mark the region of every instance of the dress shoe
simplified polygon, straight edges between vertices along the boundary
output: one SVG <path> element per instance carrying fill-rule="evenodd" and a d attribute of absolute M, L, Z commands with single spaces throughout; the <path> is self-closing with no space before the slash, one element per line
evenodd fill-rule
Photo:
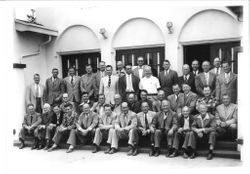
<path fill-rule="evenodd" d="M 44 150 L 48 150 L 49 148 L 49 146 L 46 146 L 42 149 Z"/>
<path fill-rule="evenodd" d="M 170 155 L 171 154 L 169 150 L 168 150 L 165 156 L 165 157 L 169 157 Z"/>
<path fill-rule="evenodd" d="M 190 155 L 190 159 L 194 159 L 196 157 L 196 153 L 194 152 Z"/>
<path fill-rule="evenodd" d="M 128 156 L 132 156 L 133 152 L 134 152 L 134 148 L 131 147 L 128 153 L 127 154 Z"/>
<path fill-rule="evenodd" d="M 183 154 L 183 158 L 186 159 L 188 158 L 188 155 L 185 151 Z"/>
<path fill-rule="evenodd" d="M 21 144 L 19 147 L 19 149 L 23 149 L 25 146 L 25 145 L 22 141 Z"/>
<path fill-rule="evenodd" d="M 95 145 L 93 150 L 92 153 L 95 153 L 99 151 L 99 146 Z"/>
<path fill-rule="evenodd" d="M 58 146 L 53 146 L 47 150 L 49 151 L 47 152 L 50 152 L 56 149 L 57 147 Z"/>
<path fill-rule="evenodd" d="M 39 145 L 37 149 L 38 150 L 39 150 L 43 149 L 43 145 Z"/>
<path fill-rule="evenodd" d="M 109 152 L 109 154 L 113 154 L 117 152 L 118 151 L 114 148 L 112 148 Z"/>
<path fill-rule="evenodd" d="M 110 154 L 108 153 L 112 150 L 110 146 L 104 153 L 106 154 Z"/>
<path fill-rule="evenodd" d="M 156 150 L 155 151 L 154 156 L 157 157 L 160 155 L 160 150 L 158 149 Z"/>
<path fill-rule="evenodd" d="M 69 148 L 66 152 L 67 153 L 69 153 L 73 152 L 74 149 L 73 148 Z"/>
<path fill-rule="evenodd" d="M 213 158 L 213 154 L 212 153 L 208 153 L 207 160 L 212 160 Z"/>
<path fill-rule="evenodd" d="M 38 145 L 33 145 L 31 148 L 31 150 L 37 149 L 38 147 Z"/>
<path fill-rule="evenodd" d="M 176 149 L 171 155 L 168 156 L 171 158 L 173 158 L 177 156 L 178 154 Z"/>
<path fill-rule="evenodd" d="M 134 148 L 134 151 L 132 155 L 135 156 L 138 154 L 138 148 Z"/>
<path fill-rule="evenodd" d="M 150 157 L 154 155 L 154 149 L 151 149 L 149 153 L 149 155 Z"/>

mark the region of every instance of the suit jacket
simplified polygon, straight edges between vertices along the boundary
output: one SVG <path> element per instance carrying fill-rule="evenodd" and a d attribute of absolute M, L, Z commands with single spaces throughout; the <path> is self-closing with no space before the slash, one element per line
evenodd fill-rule
<path fill-rule="evenodd" d="M 194 113 L 193 112 L 196 107 L 196 102 L 198 98 L 197 94 L 196 94 L 191 91 L 190 92 L 188 96 L 185 96 L 185 95 L 183 92 L 180 96 L 180 98 L 181 108 L 185 107 L 183 106 L 188 106 L 190 110 L 190 113 Z"/>
<path fill-rule="evenodd" d="M 135 105 L 135 113 L 137 113 L 141 112 L 141 106 L 142 100 L 140 100 L 136 102 Z M 149 106 L 149 110 L 152 111 L 153 111 L 153 104 L 151 100 L 147 100 L 146 102 L 147 102 Z"/>
<path fill-rule="evenodd" d="M 139 72 L 138 68 L 139 69 L 138 65 L 137 67 L 133 69 L 133 74 L 140 79 Z M 143 68 L 142 79 L 145 75 L 145 66 L 143 66 Z"/>
<path fill-rule="evenodd" d="M 25 115 L 24 118 L 22 125 L 23 127 L 26 126 L 33 126 L 31 127 L 35 129 L 41 122 L 41 115 L 38 113 L 34 112 L 32 115 L 28 114 Z"/>
<path fill-rule="evenodd" d="M 215 115 L 217 124 L 219 125 L 221 122 L 225 122 L 229 125 L 238 123 L 237 122 L 237 111 L 238 113 L 237 105 L 232 103 L 227 107 L 225 107 L 224 104 L 222 104 L 218 106 L 217 106 Z"/>
<path fill-rule="evenodd" d="M 82 75 L 80 81 L 80 88 L 82 93 L 84 92 L 88 92 L 90 98 L 91 97 L 95 94 L 96 90 L 97 92 L 96 81 L 96 75 L 92 73 L 90 77 L 88 74 L 86 74 Z"/>
<path fill-rule="evenodd" d="M 205 96 L 203 94 L 203 87 L 207 85 L 209 85 L 211 89 L 211 95 L 213 96 L 215 95 L 216 79 L 216 75 L 210 72 L 209 73 L 209 84 L 206 84 L 206 81 L 204 72 L 199 74 L 195 77 L 195 84 L 197 93 L 201 96 Z"/>
<path fill-rule="evenodd" d="M 168 96 L 172 94 L 173 94 L 173 92 L 172 88 L 173 84 L 179 83 L 178 82 L 178 75 L 176 71 L 170 69 L 168 74 L 165 77 L 164 72 L 165 71 L 161 71 L 159 75 L 159 79 L 161 88 L 165 91 L 165 95 Z"/>
<path fill-rule="evenodd" d="M 146 126 L 144 118 L 144 114 L 145 113 L 141 112 L 137 114 L 138 122 L 138 127 L 139 129 L 149 129 L 151 127 L 152 121 L 154 117 L 156 114 L 156 112 L 150 111 L 148 111 L 147 115 L 148 127 L 146 128 Z"/>
<path fill-rule="evenodd" d="M 92 129 L 96 128 L 98 124 L 98 117 L 97 113 L 93 112 L 91 112 L 87 115 L 89 116 L 87 116 L 83 113 L 80 115 L 78 120 L 76 124 L 77 126 L 78 124 L 81 128 L 85 129 L 88 129 L 90 127 Z"/>
<path fill-rule="evenodd" d="M 49 103 L 50 105 L 54 104 L 56 98 L 59 97 L 61 99 L 63 94 L 65 91 L 65 86 L 63 80 L 59 78 L 55 78 L 57 79 L 53 81 L 55 82 L 52 82 L 52 77 L 46 80 L 45 86 L 46 90 L 45 95 L 46 103 Z"/>
<path fill-rule="evenodd" d="M 35 83 L 33 83 L 27 87 L 26 98 L 26 105 L 31 103 L 32 104 L 34 105 L 34 108 L 36 108 L 36 96 L 35 87 Z M 37 85 L 39 85 L 41 94 L 40 93 L 41 97 L 41 105 L 42 107 L 45 100 L 45 86 L 40 84 Z"/>
<path fill-rule="evenodd" d="M 126 72 L 124 68 L 120 71 L 118 70 L 116 70 L 115 75 L 117 75 L 119 78 L 127 74 L 126 73 Z"/>
<path fill-rule="evenodd" d="M 66 91 L 68 94 L 69 101 L 73 102 L 74 101 L 79 103 L 81 101 L 80 90 L 80 77 L 78 76 L 74 76 L 73 84 L 71 84 L 71 77 L 69 76 L 65 78 L 64 77 L 65 88 L 66 86 Z"/>
<path fill-rule="evenodd" d="M 194 70 L 190 71 L 190 74 L 194 76 L 195 78 L 196 76 L 193 71 Z M 198 69 L 198 74 L 197 75 L 201 73 L 200 69 L 199 71 Z"/>
<path fill-rule="evenodd" d="M 184 122 L 184 118 L 185 119 L 183 115 L 182 114 L 179 118 L 178 124 L 179 128 L 183 128 L 185 120 Z M 191 130 L 194 119 L 194 118 L 191 114 L 189 117 L 189 126 L 190 130 Z"/>
<path fill-rule="evenodd" d="M 102 76 L 101 78 L 101 74 L 99 70 L 98 70 L 95 75 L 95 83 L 96 85 L 95 84 L 96 88 L 97 91 L 95 92 L 98 96 L 99 93 L 100 83 Z M 106 75 L 106 70 L 105 72 L 105 77 Z"/>
<path fill-rule="evenodd" d="M 222 69 L 220 66 L 220 71 L 218 75 L 216 74 L 217 70 L 217 68 L 214 68 L 209 71 L 211 72 L 218 76 L 219 75 L 224 73 L 223 67 Z"/>
<path fill-rule="evenodd" d="M 100 84 L 99 94 L 104 94 L 106 98 L 106 103 L 111 104 L 109 103 L 114 104 L 114 96 L 118 91 L 118 80 L 119 80 L 117 76 L 113 75 L 111 75 L 111 83 L 110 87 L 108 86 L 109 76 L 106 76 L 101 79 Z"/>
<path fill-rule="evenodd" d="M 118 127 L 123 128 L 128 127 L 129 130 L 133 128 L 137 127 L 137 118 L 136 113 L 133 112 L 129 110 L 127 116 L 127 117 L 126 119 L 123 112 L 119 115 L 117 117 L 115 124 L 115 128 L 120 128 Z"/>
<path fill-rule="evenodd" d="M 105 128 L 106 129 L 114 128 L 115 123 L 117 116 L 113 111 L 111 115 L 112 116 L 108 116 L 105 114 L 101 116 L 103 117 L 99 117 L 99 122 L 98 126 L 101 127 L 101 126 Z"/>
<path fill-rule="evenodd" d="M 160 112 L 161 110 L 161 102 L 163 102 L 159 100 L 155 100 L 154 102 L 153 100 L 152 107 L 154 112 Z"/>
<path fill-rule="evenodd" d="M 105 113 L 104 105 L 101 106 L 99 103 L 100 102 L 95 102 L 92 107 L 91 110 L 91 111 L 95 112 L 100 116 L 98 117 L 102 117 Z"/>
<path fill-rule="evenodd" d="M 183 93 L 179 93 L 178 97 L 176 100 L 176 95 L 174 94 L 169 95 L 167 98 L 170 103 L 171 110 L 177 113 L 178 114 L 180 114 L 182 109 L 182 105 L 183 105 L 182 103 Z"/>
<path fill-rule="evenodd" d="M 178 80 L 179 80 L 179 84 L 181 87 L 183 83 L 185 83 L 189 84 L 190 88 L 191 86 L 191 91 L 196 93 L 195 81 L 195 77 L 193 73 L 192 75 L 190 72 L 189 77 L 187 81 L 185 81 L 184 76 L 180 76 Z"/>
<path fill-rule="evenodd" d="M 226 81 L 225 75 L 224 73 L 219 75 L 217 78 L 216 85 L 216 99 L 221 102 L 222 102 L 222 97 L 224 93 L 228 93 L 231 97 L 231 102 L 233 103 L 237 103 L 237 75 L 231 72 L 230 71 L 230 75 L 228 83 Z"/>
<path fill-rule="evenodd" d="M 178 127 L 177 113 L 176 115 L 176 113 L 170 110 L 168 114 L 168 115 L 164 121 L 164 113 L 162 112 L 158 112 L 154 118 L 153 117 L 152 126 L 154 129 L 162 129 L 169 130 L 173 128 L 174 132 Z"/>
<path fill-rule="evenodd" d="M 40 125 L 45 125 L 46 127 L 51 123 L 52 123 L 53 116 L 53 112 L 51 111 L 47 112 L 49 113 L 42 113 L 41 116 L 41 121 Z"/>
<path fill-rule="evenodd" d="M 123 75 L 123 76 L 119 78 L 118 82 L 118 86 L 119 92 L 122 97 L 122 98 L 125 102 L 126 98 L 126 87 L 127 89 L 126 75 Z M 139 90 L 139 85 L 140 79 L 136 76 L 132 74 L 131 73 L 132 84 L 134 91 L 135 95 L 138 96 Z"/>
<path fill-rule="evenodd" d="M 61 124 L 63 120 L 63 112 L 61 111 L 58 119 L 57 120 L 57 116 L 53 111 L 51 123 L 57 126 L 61 125 Z"/>
<path fill-rule="evenodd" d="M 113 105 L 113 111 L 116 115 L 120 115 L 121 113 L 121 104 L 119 105 Z"/>
<path fill-rule="evenodd" d="M 203 122 L 204 123 L 202 126 L 202 118 L 200 114 L 197 115 L 194 120 L 192 126 L 192 130 L 196 131 L 198 129 L 203 128 L 205 129 L 205 133 L 208 133 L 212 131 L 215 131 L 216 127 L 215 117 L 211 114 L 207 113 L 208 118 L 205 118 Z"/>

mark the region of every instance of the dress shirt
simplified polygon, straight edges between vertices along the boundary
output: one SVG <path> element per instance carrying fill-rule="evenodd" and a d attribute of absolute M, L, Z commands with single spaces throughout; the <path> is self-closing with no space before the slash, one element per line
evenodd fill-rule
<path fill-rule="evenodd" d="M 126 92 L 134 92 L 133 86 L 132 83 L 132 78 L 131 73 L 129 76 L 127 73 L 126 78 Z"/>
<path fill-rule="evenodd" d="M 189 117 L 185 118 L 184 116 L 184 122 L 183 129 L 188 129 L 189 127 Z"/>
<path fill-rule="evenodd" d="M 225 73 L 225 77 L 227 84 L 229 81 L 230 75 L 230 71 L 229 73 Z"/>
<path fill-rule="evenodd" d="M 168 70 L 164 70 L 164 75 L 165 77 L 168 73 L 169 75 L 169 68 Z"/>
<path fill-rule="evenodd" d="M 41 98 L 41 89 L 39 85 L 40 84 L 35 84 L 35 95 L 37 98 Z"/>
<path fill-rule="evenodd" d="M 206 83 L 208 86 L 209 82 L 209 72 L 204 72 L 205 76 Z"/>
<path fill-rule="evenodd" d="M 143 67 L 140 68 L 138 65 L 139 78 L 142 79 L 143 75 Z"/>

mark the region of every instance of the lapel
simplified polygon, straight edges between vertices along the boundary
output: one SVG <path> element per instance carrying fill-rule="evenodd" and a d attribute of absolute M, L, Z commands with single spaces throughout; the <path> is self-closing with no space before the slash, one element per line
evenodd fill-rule
<path fill-rule="evenodd" d="M 206 84 L 205 73 L 204 72 L 200 74 L 200 77 L 203 84 Z"/>
<path fill-rule="evenodd" d="M 228 83 L 230 83 L 233 78 L 234 78 L 234 74 L 231 72 L 230 71 L 230 75 Z"/>
<path fill-rule="evenodd" d="M 32 92 L 35 97 L 35 83 L 33 83 L 31 87 Z"/>
<path fill-rule="evenodd" d="M 213 73 L 209 72 L 209 84 L 207 85 L 211 85 L 212 83 L 212 82 L 214 75 Z"/>

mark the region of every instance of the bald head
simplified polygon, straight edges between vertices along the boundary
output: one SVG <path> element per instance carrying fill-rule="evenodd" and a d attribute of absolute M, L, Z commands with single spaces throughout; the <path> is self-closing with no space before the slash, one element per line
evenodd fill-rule
<path fill-rule="evenodd" d="M 168 100 L 164 99 L 162 102 L 162 103 L 161 107 L 163 112 L 168 112 L 170 109 L 170 104 Z"/>
<path fill-rule="evenodd" d="M 214 63 L 213 61 L 214 67 L 219 68 L 221 64 L 220 58 L 216 57 L 215 59 L 214 57 Z"/>
<path fill-rule="evenodd" d="M 202 68 L 204 72 L 208 72 L 210 68 L 210 62 L 208 61 L 204 61 L 202 64 Z"/>
<path fill-rule="evenodd" d="M 127 102 L 123 102 L 121 105 L 122 111 L 124 114 L 127 114 L 129 110 L 128 105 L 128 103 Z"/>
<path fill-rule="evenodd" d="M 188 64 L 184 64 L 183 67 L 183 75 L 188 75 L 190 71 L 190 66 Z"/>
<path fill-rule="evenodd" d="M 118 70 L 122 70 L 124 65 L 123 66 L 123 62 L 121 61 L 117 61 L 117 68 Z"/>
<path fill-rule="evenodd" d="M 88 103 L 86 103 L 82 105 L 83 110 L 83 114 L 84 113 L 86 114 L 90 112 L 90 107 Z"/>

